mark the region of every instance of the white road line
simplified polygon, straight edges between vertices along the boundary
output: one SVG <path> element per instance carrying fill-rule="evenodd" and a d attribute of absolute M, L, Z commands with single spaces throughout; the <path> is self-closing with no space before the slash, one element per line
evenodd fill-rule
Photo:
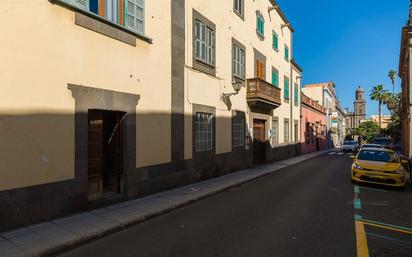
<path fill-rule="evenodd" d="M 342 153 L 344 152 L 340 152 L 336 154 L 341 155 L 344 154 Z"/>
<path fill-rule="evenodd" d="M 327 153 L 330 155 L 334 155 L 336 152 L 329 152 L 331 153 Z"/>

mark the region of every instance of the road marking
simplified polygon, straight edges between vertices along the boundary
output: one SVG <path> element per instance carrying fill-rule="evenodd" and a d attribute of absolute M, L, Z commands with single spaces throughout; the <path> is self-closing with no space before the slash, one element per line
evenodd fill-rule
<path fill-rule="evenodd" d="M 387 192 L 387 190 L 382 189 L 378 189 L 366 187 L 362 187 L 362 186 L 359 188 L 373 191 L 383 192 Z"/>
<path fill-rule="evenodd" d="M 340 153 L 336 153 L 339 155 L 343 155 L 343 152 L 338 152 Z"/>
<path fill-rule="evenodd" d="M 332 155 L 336 154 L 336 152 L 335 152 L 331 152 L 327 154 Z"/>
<path fill-rule="evenodd" d="M 395 243 L 401 246 L 403 246 L 412 247 L 412 243 L 407 241 L 401 240 L 391 237 L 381 235 L 373 233 L 367 233 L 367 237 L 368 236 L 375 238 L 381 239 L 394 242 Z"/>
<path fill-rule="evenodd" d="M 356 238 L 357 252 L 357 257 L 368 257 L 370 256 L 369 253 L 367 240 L 364 225 L 364 223 L 358 220 L 356 220 L 355 223 Z"/>
<path fill-rule="evenodd" d="M 412 228 L 405 227 L 396 225 L 393 225 L 385 223 L 369 220 L 361 218 L 362 219 L 356 219 L 356 217 L 355 216 L 356 221 L 359 221 L 363 223 L 364 224 L 372 226 L 386 229 L 398 232 L 412 235 Z"/>
<path fill-rule="evenodd" d="M 354 201 L 354 208 L 358 210 L 362 209 L 361 206 L 361 200 L 359 198 L 355 198 Z"/>

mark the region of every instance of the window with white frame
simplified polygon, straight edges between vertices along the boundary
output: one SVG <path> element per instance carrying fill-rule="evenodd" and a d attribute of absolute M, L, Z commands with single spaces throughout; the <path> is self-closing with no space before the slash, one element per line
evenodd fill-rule
<path fill-rule="evenodd" d="M 196 59 L 208 64 L 214 66 L 214 61 L 215 41 L 214 36 L 215 38 L 215 33 L 212 28 L 209 27 L 204 23 L 196 19 L 195 24 L 195 57 Z"/>
<path fill-rule="evenodd" d="M 240 147 L 244 146 L 245 130 L 245 120 L 244 116 L 240 115 L 236 115 L 232 117 L 232 135 L 233 147 Z"/>
<path fill-rule="evenodd" d="M 124 27 L 129 30 L 144 35 L 144 0 L 61 0 L 70 5 L 83 10 L 87 12 L 92 13 L 101 17 L 117 25 Z"/>
<path fill-rule="evenodd" d="M 233 75 L 240 78 L 244 79 L 245 77 L 245 50 L 236 45 L 233 45 Z"/>
<path fill-rule="evenodd" d="M 279 121 L 278 117 L 273 117 L 272 120 L 272 127 L 271 140 L 272 146 L 273 146 L 279 142 Z"/>
<path fill-rule="evenodd" d="M 197 112 L 195 115 L 194 120 L 194 137 L 195 151 L 198 152 L 202 152 L 209 151 L 213 149 L 213 115 L 214 114 Z"/>
<path fill-rule="evenodd" d="M 238 14 L 243 15 L 243 4 L 244 0 L 234 0 L 234 9 Z"/>

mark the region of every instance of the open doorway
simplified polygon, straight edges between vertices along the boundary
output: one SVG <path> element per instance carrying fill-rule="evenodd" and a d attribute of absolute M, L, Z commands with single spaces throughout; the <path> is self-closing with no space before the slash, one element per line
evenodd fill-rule
<path fill-rule="evenodd" d="M 254 163 L 257 164 L 263 163 L 265 160 L 265 120 L 255 119 L 253 119 L 253 147 Z"/>
<path fill-rule="evenodd" d="M 110 198 L 118 194 L 122 193 L 123 165 L 123 147 L 124 141 L 123 128 L 124 118 L 127 113 L 114 111 L 96 110 L 88 110 L 88 200 L 91 201 L 106 198 Z"/>

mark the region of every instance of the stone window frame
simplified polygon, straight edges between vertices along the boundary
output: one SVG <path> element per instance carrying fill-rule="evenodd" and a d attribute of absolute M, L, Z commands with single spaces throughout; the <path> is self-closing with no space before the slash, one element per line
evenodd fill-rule
<path fill-rule="evenodd" d="M 77 25 L 85 28 L 115 39 L 133 46 L 136 46 L 136 38 L 144 41 L 152 45 L 153 40 L 145 35 L 145 28 L 146 22 L 144 19 L 145 8 L 145 4 L 144 0 L 143 1 L 143 30 L 140 32 L 136 30 L 136 31 L 124 25 L 118 24 L 104 17 L 97 15 L 90 11 L 85 9 L 82 5 L 74 3 L 68 0 L 48 0 L 53 4 L 57 4 L 61 6 L 65 7 L 74 11 L 75 15 L 74 23 Z"/>
<path fill-rule="evenodd" d="M 232 37 L 232 60 L 232 75 L 233 81 L 236 81 L 241 80 L 242 82 L 245 81 L 246 77 L 246 62 L 247 64 L 246 55 L 246 47 L 241 43 L 239 41 Z M 234 47 L 236 47 L 243 51 L 244 55 L 243 74 L 243 76 L 238 76 L 240 75 L 235 74 L 235 60 L 234 51 Z"/>
<path fill-rule="evenodd" d="M 192 21 L 192 56 L 193 68 L 197 70 L 205 73 L 209 75 L 216 76 L 216 39 L 217 35 L 216 30 L 216 24 L 211 21 L 194 9 L 193 8 Z M 200 60 L 196 57 L 196 25 L 195 27 L 196 21 L 198 21 L 204 24 L 214 32 L 214 34 L 212 42 L 212 53 L 213 65 Z"/>
<path fill-rule="evenodd" d="M 245 1 L 243 0 L 234 0 L 233 3 L 233 7 L 234 13 L 238 15 L 243 21 L 244 19 L 244 13 L 245 7 L 244 9 Z M 240 2 L 241 4 L 241 10 L 238 10 L 237 7 L 237 2 Z"/>
<path fill-rule="evenodd" d="M 264 40 L 265 36 L 265 20 L 263 15 L 259 10 L 257 11 L 256 12 L 256 33 L 260 40 Z M 263 25 L 262 24 L 263 28 L 262 34 L 259 30 L 259 18 L 261 18 Z"/>
<path fill-rule="evenodd" d="M 192 150 L 193 156 L 197 158 L 197 157 L 201 158 L 210 155 L 214 155 L 216 151 L 216 109 L 217 108 L 199 104 L 193 104 L 192 109 Z M 212 149 L 211 149 L 207 151 L 196 151 L 195 138 L 195 132 L 196 132 L 194 124 L 195 118 L 196 113 L 203 113 L 212 114 Z"/>

